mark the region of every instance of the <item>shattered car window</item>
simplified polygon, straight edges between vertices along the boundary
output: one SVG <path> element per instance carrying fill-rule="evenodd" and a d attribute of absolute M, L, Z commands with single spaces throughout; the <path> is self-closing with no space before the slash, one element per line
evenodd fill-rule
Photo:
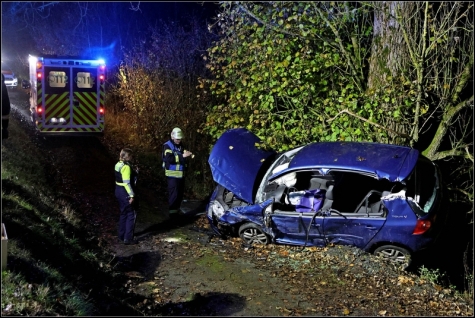
<path fill-rule="evenodd" d="M 421 157 L 418 162 L 414 170 L 408 178 L 407 181 L 407 196 L 413 199 L 419 208 L 416 212 L 419 216 L 423 216 L 429 212 L 435 201 L 438 188 L 439 190 L 439 182 L 436 168 L 433 163 L 426 159 Z"/>

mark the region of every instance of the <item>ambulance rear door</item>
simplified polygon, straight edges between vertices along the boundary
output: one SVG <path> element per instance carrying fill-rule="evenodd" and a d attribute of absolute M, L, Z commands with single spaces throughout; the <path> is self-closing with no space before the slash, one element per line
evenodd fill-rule
<path fill-rule="evenodd" d="M 43 132 L 62 134 L 60 133 L 102 133 L 104 125 L 103 115 L 100 110 L 102 105 L 103 94 L 100 93 L 101 83 L 98 77 L 99 71 L 99 66 L 95 65 L 78 65 L 73 61 L 58 61 L 58 63 L 52 62 L 44 64 L 44 97 L 43 127 L 38 127 Z"/>

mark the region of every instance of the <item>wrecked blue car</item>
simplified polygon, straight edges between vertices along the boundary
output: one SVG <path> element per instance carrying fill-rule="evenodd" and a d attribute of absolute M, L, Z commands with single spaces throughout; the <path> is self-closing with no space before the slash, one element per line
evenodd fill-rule
<path fill-rule="evenodd" d="M 429 246 L 440 233 L 444 225 L 441 181 L 439 169 L 435 164 L 420 154 L 418 150 L 408 147 L 386 144 L 363 142 L 318 142 L 305 145 L 283 153 L 278 153 L 263 148 L 259 138 L 244 128 L 227 130 L 217 141 L 210 154 L 209 161 L 213 177 L 217 184 L 207 206 L 207 217 L 212 229 L 220 236 L 239 236 L 247 244 L 263 244 L 274 243 L 304 246 L 325 246 L 331 244 L 341 244 L 354 246 L 396 262 L 407 262 L 413 253 Z"/>

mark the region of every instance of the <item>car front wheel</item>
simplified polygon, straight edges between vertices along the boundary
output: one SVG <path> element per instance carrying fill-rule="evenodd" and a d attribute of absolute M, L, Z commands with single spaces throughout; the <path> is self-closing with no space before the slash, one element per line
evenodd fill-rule
<path fill-rule="evenodd" d="M 375 255 L 378 256 L 395 263 L 404 264 L 408 265 L 410 261 L 410 252 L 406 249 L 397 246 L 389 245 L 385 245 L 378 247 L 374 252 Z"/>
<path fill-rule="evenodd" d="M 242 225 L 239 229 L 239 235 L 241 238 L 245 243 L 250 245 L 254 243 L 255 244 L 264 244 L 264 245 L 269 243 L 269 239 L 267 235 L 263 232 L 261 228 L 256 225 L 252 223 L 247 223 Z"/>

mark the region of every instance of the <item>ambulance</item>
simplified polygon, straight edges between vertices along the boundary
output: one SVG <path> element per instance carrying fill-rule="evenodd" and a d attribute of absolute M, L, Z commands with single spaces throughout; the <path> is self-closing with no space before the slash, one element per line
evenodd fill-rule
<path fill-rule="evenodd" d="M 106 64 L 103 60 L 83 58 L 48 56 L 37 56 L 29 55 L 30 95 L 30 103 L 31 119 L 40 133 L 51 135 L 102 135 L 104 130 L 104 112 Z"/>

